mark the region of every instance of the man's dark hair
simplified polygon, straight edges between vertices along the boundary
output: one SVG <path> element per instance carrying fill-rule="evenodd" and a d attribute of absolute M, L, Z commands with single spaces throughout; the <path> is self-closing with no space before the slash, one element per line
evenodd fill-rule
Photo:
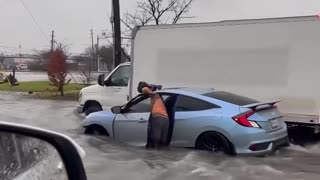
<path fill-rule="evenodd" d="M 148 87 L 149 85 L 149 84 L 143 81 L 142 81 L 140 82 L 139 83 L 137 89 L 139 93 L 142 93 L 142 89 L 145 87 Z"/>

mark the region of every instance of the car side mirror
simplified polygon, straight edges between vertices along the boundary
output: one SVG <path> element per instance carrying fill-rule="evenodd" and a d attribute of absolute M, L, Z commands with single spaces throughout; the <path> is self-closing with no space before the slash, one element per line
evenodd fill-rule
<path fill-rule="evenodd" d="M 105 78 L 105 74 L 100 74 L 98 77 L 98 83 L 100 86 L 104 86 L 105 85 L 104 82 Z"/>
<path fill-rule="evenodd" d="M 116 106 L 111 108 L 112 113 L 117 114 L 121 114 L 122 110 L 121 106 Z"/>
<path fill-rule="evenodd" d="M 47 130 L 30 126 L 0 121 L 0 145 L 1 155 L 0 168 L 6 171 L 0 171 L 0 177 L 11 179 L 34 179 L 31 177 L 37 177 L 37 179 L 47 179 L 53 177 L 56 179 L 79 180 L 85 180 L 87 179 L 85 170 L 83 165 L 82 158 L 85 154 L 85 151 L 72 139 L 62 134 Z"/>

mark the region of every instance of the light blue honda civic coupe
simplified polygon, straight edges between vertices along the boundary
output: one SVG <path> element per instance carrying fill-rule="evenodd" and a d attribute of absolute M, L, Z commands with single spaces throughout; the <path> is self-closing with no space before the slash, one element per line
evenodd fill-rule
<path fill-rule="evenodd" d="M 265 155 L 280 147 L 289 145 L 287 127 L 276 105 L 280 101 L 262 102 L 227 92 L 210 89 L 200 88 L 173 88 L 157 91 L 161 96 L 165 102 L 170 118 L 170 129 L 167 142 L 172 147 L 189 147 L 216 152 L 224 152 L 228 154 L 238 154 Z M 151 101 L 149 97 L 141 94 L 134 98 L 125 105 L 113 107 L 110 112 L 104 111 L 93 113 L 88 116 L 83 120 L 82 125 L 85 129 L 85 133 L 92 134 L 97 134 L 110 136 L 116 140 L 135 146 L 145 146 L 148 138 L 148 128 L 151 105 Z"/>

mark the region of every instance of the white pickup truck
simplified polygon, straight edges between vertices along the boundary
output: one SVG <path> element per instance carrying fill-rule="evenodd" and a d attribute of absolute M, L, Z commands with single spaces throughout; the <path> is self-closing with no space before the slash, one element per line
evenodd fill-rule
<path fill-rule="evenodd" d="M 319 79 L 320 75 L 320 52 L 318 48 L 320 44 L 320 19 L 316 16 L 308 16 L 306 17 L 298 17 L 263 19 L 228 21 L 206 23 L 151 26 L 138 27 L 133 32 L 133 37 L 131 57 L 131 63 L 125 63 L 118 66 L 103 80 L 101 75 L 99 84 L 88 87 L 81 90 L 79 111 L 87 114 L 114 106 L 123 104 L 137 94 L 136 86 L 140 80 L 169 87 L 207 87 L 227 91 L 261 100 L 280 99 L 279 109 L 289 117 L 288 122 L 305 124 L 319 127 L 320 91 Z"/>
<path fill-rule="evenodd" d="M 100 81 L 103 76 L 99 76 L 98 84 L 94 85 L 84 88 L 80 91 L 79 100 L 80 105 L 78 108 L 78 112 L 82 113 L 83 111 L 87 115 L 93 112 L 104 110 L 116 105 L 120 105 L 126 103 L 129 99 L 129 81 L 131 74 L 131 63 L 128 62 L 120 65 L 113 70 L 104 80 Z"/>

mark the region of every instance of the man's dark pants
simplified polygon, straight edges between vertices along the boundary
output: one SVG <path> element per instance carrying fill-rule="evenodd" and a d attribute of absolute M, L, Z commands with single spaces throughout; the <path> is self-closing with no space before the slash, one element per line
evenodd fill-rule
<path fill-rule="evenodd" d="M 151 136 L 152 146 L 155 148 L 164 147 L 162 146 L 167 146 L 167 141 L 169 130 L 169 119 L 166 118 L 161 116 L 151 116 L 150 122 L 151 127 L 150 128 L 151 131 L 149 135 Z"/>

